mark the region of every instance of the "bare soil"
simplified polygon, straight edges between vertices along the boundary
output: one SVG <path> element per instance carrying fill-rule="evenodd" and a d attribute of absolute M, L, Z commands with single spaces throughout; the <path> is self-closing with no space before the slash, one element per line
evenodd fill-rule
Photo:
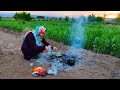
<path fill-rule="evenodd" d="M 23 55 L 20 48 L 21 46 L 21 33 L 15 32 L 10 31 L 12 30 L 4 29 L 0 28 L 0 79 L 120 79 L 120 58 L 118 58 L 108 55 L 99 54 L 86 50 L 82 49 L 82 50 L 80 53 L 80 54 L 83 58 L 84 62 L 84 65 L 76 67 L 73 67 L 71 70 L 67 71 L 59 71 L 56 76 L 49 75 L 43 76 L 45 77 L 40 76 L 36 77 L 32 76 L 32 72 L 33 68 L 31 67 L 30 66 L 30 61 L 25 60 L 23 57 Z M 69 47 L 62 44 L 55 42 L 51 40 L 46 40 L 50 43 L 55 46 L 60 50 L 67 50 L 68 48 Z M 47 66 L 43 66 L 46 70 L 47 70 Z"/>

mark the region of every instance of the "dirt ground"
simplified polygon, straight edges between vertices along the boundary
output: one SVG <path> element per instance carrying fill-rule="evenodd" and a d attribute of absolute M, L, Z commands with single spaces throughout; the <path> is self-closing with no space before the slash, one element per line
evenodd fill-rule
<path fill-rule="evenodd" d="M 59 71 L 56 76 L 49 75 L 43 76 L 45 77 L 40 76 L 36 77 L 32 76 L 32 72 L 33 68 L 30 65 L 30 61 L 25 60 L 23 59 L 23 55 L 20 49 L 21 45 L 21 33 L 13 32 L 9 30 L 0 28 L 0 79 L 120 79 L 120 58 L 117 58 L 109 55 L 97 54 L 87 50 L 82 50 L 80 53 L 81 56 L 83 57 L 84 63 L 82 66 L 74 67 L 71 70 L 67 71 Z M 55 46 L 60 50 L 64 50 L 69 48 L 68 47 L 59 43 L 57 43 L 51 40 L 48 40 L 48 42 Z M 47 70 L 46 66 L 42 66 L 45 67 Z"/>

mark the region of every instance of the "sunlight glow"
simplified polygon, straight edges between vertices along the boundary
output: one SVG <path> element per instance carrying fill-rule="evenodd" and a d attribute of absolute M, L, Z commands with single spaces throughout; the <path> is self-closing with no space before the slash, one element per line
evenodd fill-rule
<path fill-rule="evenodd" d="M 116 15 L 109 15 L 107 16 L 105 17 L 107 18 L 116 18 Z"/>

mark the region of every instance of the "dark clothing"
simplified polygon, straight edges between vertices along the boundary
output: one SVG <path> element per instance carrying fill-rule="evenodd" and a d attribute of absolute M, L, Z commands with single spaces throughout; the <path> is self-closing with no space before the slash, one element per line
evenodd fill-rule
<path fill-rule="evenodd" d="M 26 35 L 28 36 L 26 36 L 24 41 L 21 47 L 21 50 L 24 55 L 24 59 L 30 60 L 32 58 L 38 55 L 39 53 L 44 51 L 45 50 L 45 46 L 51 45 L 47 42 L 46 41 L 44 37 L 41 42 L 45 45 L 41 46 L 36 46 L 35 38 L 32 32 L 31 32 Z"/>

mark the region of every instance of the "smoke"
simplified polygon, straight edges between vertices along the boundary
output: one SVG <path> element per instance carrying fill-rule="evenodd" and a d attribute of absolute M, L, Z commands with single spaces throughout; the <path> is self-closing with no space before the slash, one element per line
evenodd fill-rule
<path fill-rule="evenodd" d="M 66 55 L 71 56 L 75 56 L 75 57 L 79 56 L 82 57 L 81 54 L 82 48 L 84 48 L 85 42 L 86 41 L 85 37 L 85 33 L 83 25 L 86 23 L 86 18 L 83 16 L 78 17 L 74 22 L 73 20 L 70 30 L 70 36 L 69 34 L 70 38 L 69 37 L 71 45 L 69 48 L 66 53 Z M 81 64 L 82 60 L 80 59 L 76 60 L 78 62 L 76 62 L 80 67 L 82 63 Z"/>
<path fill-rule="evenodd" d="M 70 38 L 71 46 L 77 48 L 84 48 L 85 42 L 84 28 L 83 28 L 82 24 L 86 23 L 85 22 L 85 17 L 83 16 L 81 16 L 78 18 L 73 22 L 72 21 L 72 25 L 70 31 Z"/>

